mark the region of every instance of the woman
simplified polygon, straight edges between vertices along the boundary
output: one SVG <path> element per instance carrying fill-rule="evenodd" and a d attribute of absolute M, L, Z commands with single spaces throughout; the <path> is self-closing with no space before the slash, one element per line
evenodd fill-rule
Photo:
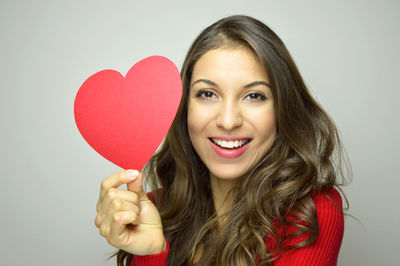
<path fill-rule="evenodd" d="M 245 16 L 231 16 L 218 21 L 204 30 L 193 43 L 186 57 L 181 73 L 183 88 L 182 100 L 176 117 L 159 152 L 154 155 L 144 170 L 144 174 L 150 181 L 153 192 L 147 195 L 142 188 L 142 175 L 133 170 L 118 173 L 103 180 L 95 224 L 110 244 L 120 249 L 116 256 L 119 265 L 336 265 L 343 234 L 343 216 L 341 195 L 333 188 L 338 186 L 337 176 L 341 168 L 334 165 L 333 151 L 341 157 L 341 145 L 335 125 L 310 95 L 295 65 L 283 43 L 274 32 L 258 20 Z M 121 184 L 127 184 L 128 191 L 117 189 Z"/>

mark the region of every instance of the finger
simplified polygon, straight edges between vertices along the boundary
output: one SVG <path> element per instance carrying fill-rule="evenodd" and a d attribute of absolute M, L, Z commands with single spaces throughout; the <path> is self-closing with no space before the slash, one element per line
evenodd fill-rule
<path fill-rule="evenodd" d="M 115 213 L 123 211 L 129 211 L 134 213 L 139 216 L 139 208 L 137 205 L 130 202 L 119 200 L 121 199 L 115 199 L 110 203 L 110 207 L 104 213 L 104 217 L 101 221 L 101 226 L 103 226 L 106 228 L 110 228 L 113 222 L 116 217 L 114 217 Z"/>
<path fill-rule="evenodd" d="M 114 223 L 118 223 L 123 225 L 134 224 L 136 225 L 140 223 L 139 221 L 139 217 L 137 213 L 133 211 L 123 211 L 119 212 L 116 212 L 113 217 L 113 221 Z"/>
<path fill-rule="evenodd" d="M 98 228 L 100 228 L 100 226 L 103 220 L 99 214 L 97 214 L 95 218 L 95 226 Z"/>
<path fill-rule="evenodd" d="M 105 195 L 102 202 L 98 205 L 97 210 L 99 213 L 102 209 L 104 211 L 108 208 L 111 201 L 118 198 L 118 199 L 122 200 L 136 204 L 139 203 L 139 198 L 137 194 L 132 192 L 114 188 L 110 188 L 105 194 Z"/>
<path fill-rule="evenodd" d="M 120 248 L 125 245 L 127 244 L 125 243 L 124 242 L 124 238 L 127 238 L 127 235 L 124 236 L 124 233 L 129 234 L 130 233 L 126 231 L 126 225 L 136 223 L 138 223 L 138 216 L 134 213 L 131 211 L 126 211 L 122 212 L 118 212 L 114 214 L 112 224 L 111 222 L 109 233 L 107 237 L 108 242 L 113 245 Z"/>
<path fill-rule="evenodd" d="M 135 203 L 129 202 L 131 201 L 121 200 L 120 198 L 116 198 L 106 204 L 105 202 L 102 206 L 103 208 L 99 211 L 95 219 L 95 225 L 99 228 L 101 224 L 103 224 L 110 225 L 112 221 L 112 217 L 116 212 L 121 211 L 132 211 L 138 215 L 140 211 L 139 206 Z"/>
<path fill-rule="evenodd" d="M 101 184 L 99 202 L 101 202 L 104 197 L 105 193 L 111 188 L 116 188 L 123 184 L 125 184 L 131 182 L 136 179 L 139 173 L 137 170 L 128 170 L 126 171 L 120 172 L 113 175 L 104 179 Z"/>
<path fill-rule="evenodd" d="M 126 224 L 122 223 L 122 218 L 121 218 L 119 213 L 116 213 L 113 218 L 113 220 L 110 227 L 110 235 L 114 238 L 120 238 L 124 231 L 126 227 Z"/>
<path fill-rule="evenodd" d="M 114 199 L 110 204 L 110 208 L 103 212 L 97 215 L 100 217 L 98 222 L 96 223 L 100 224 L 99 228 L 100 230 L 100 234 L 104 237 L 108 238 L 110 231 L 111 224 L 113 223 L 113 217 L 116 212 L 122 207 L 123 202 L 119 199 Z"/>
<path fill-rule="evenodd" d="M 143 187 L 143 177 L 142 173 L 140 173 L 137 178 L 132 181 L 128 183 L 127 182 L 127 187 L 128 191 L 134 192 L 138 194 L 139 198 L 139 201 L 142 201 L 149 200 L 146 193 L 144 192 Z"/>
<path fill-rule="evenodd" d="M 138 206 L 137 205 L 130 202 L 119 200 L 121 199 L 114 199 L 114 200 L 110 202 L 110 205 L 108 209 L 101 214 L 103 214 L 103 218 L 101 222 L 102 223 L 110 225 L 113 219 L 114 214 L 118 212 L 125 211 L 132 211 L 135 213 L 139 215 L 140 210 Z"/>
<path fill-rule="evenodd" d="M 128 201 L 122 200 L 117 198 L 110 202 L 110 205 L 107 211 L 110 215 L 111 216 L 115 213 L 121 211 L 132 211 L 138 214 L 139 214 L 139 208 L 137 204 Z"/>
<path fill-rule="evenodd" d="M 106 238 L 108 237 L 110 231 L 110 227 L 107 225 L 103 223 L 103 225 L 102 223 L 99 227 L 99 231 L 100 235 Z"/>

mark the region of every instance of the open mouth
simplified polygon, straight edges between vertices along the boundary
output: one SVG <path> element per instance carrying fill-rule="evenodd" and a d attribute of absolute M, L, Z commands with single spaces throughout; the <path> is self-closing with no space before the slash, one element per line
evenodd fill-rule
<path fill-rule="evenodd" d="M 214 138 L 209 138 L 214 144 L 222 148 L 227 149 L 234 149 L 239 148 L 249 143 L 252 139 L 248 138 L 250 139 L 233 140 L 233 141 L 222 140 Z"/>

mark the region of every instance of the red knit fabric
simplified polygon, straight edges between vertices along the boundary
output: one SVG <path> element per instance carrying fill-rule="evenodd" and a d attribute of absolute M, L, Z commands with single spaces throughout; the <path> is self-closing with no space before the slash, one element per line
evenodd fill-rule
<path fill-rule="evenodd" d="M 323 193 L 317 195 L 312 198 L 315 205 L 317 213 L 320 231 L 316 240 L 313 244 L 306 247 L 287 251 L 280 257 L 273 262 L 273 266 L 332 266 L 337 265 L 337 260 L 343 236 L 344 228 L 344 221 L 342 207 L 342 199 L 339 193 L 334 188 Z M 167 241 L 167 250 L 159 254 L 144 256 L 133 256 L 130 266 L 162 266 L 166 265 L 169 249 L 169 245 Z M 285 246 L 295 244 L 301 242 L 307 236 L 297 236 L 285 242 Z M 265 238 L 265 244 L 269 250 L 273 249 L 275 243 L 269 238 Z M 287 234 L 297 230 L 295 226 L 287 227 Z"/>
<path fill-rule="evenodd" d="M 288 265 L 299 266 L 318 266 L 316 265 L 332 266 L 337 265 L 337 260 L 343 236 L 344 228 L 344 220 L 342 206 L 342 199 L 340 195 L 334 188 L 325 192 L 325 195 L 321 193 L 312 198 L 316 208 L 318 222 L 320 231 L 316 241 L 312 244 L 303 248 L 285 251 L 281 257 L 274 261 L 273 266 L 284 266 Z M 292 245 L 300 242 L 304 240 L 306 236 L 300 236 L 293 238 L 284 243 L 285 245 Z M 266 239 L 266 247 L 273 248 L 275 243 L 272 243 L 271 239 Z M 298 230 L 295 226 L 286 228 L 288 233 Z"/>
<path fill-rule="evenodd" d="M 169 249 L 169 245 L 168 241 L 166 241 L 167 247 L 166 251 L 163 252 L 158 254 L 142 256 L 136 255 L 134 255 L 130 265 L 133 266 L 162 266 L 166 265 Z"/>

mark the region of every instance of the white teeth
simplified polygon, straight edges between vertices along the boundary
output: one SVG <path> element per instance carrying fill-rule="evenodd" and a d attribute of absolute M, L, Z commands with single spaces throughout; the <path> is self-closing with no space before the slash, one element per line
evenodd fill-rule
<path fill-rule="evenodd" d="M 240 147 L 246 143 L 247 143 L 247 140 L 244 140 L 228 141 L 216 139 L 213 138 L 212 141 L 219 146 L 223 147 L 224 148 L 236 148 Z"/>

